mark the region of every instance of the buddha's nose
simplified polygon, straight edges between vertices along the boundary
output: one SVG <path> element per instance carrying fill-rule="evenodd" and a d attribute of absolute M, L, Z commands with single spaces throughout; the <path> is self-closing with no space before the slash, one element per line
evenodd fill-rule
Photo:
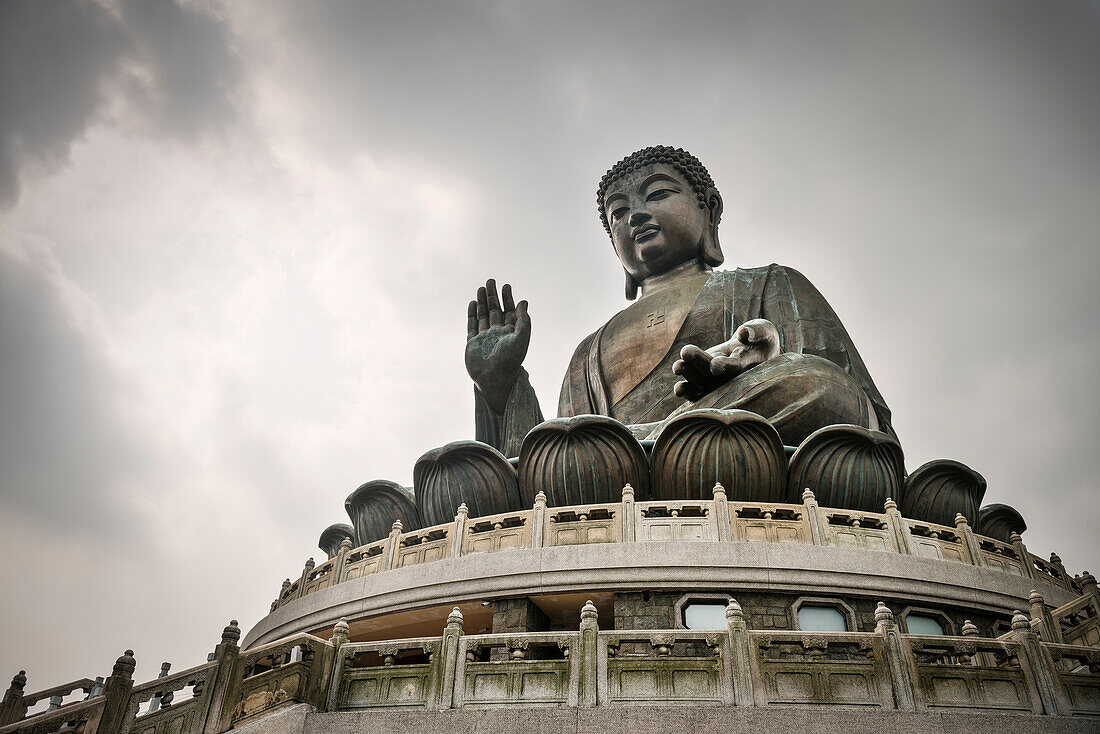
<path fill-rule="evenodd" d="M 630 216 L 628 222 L 631 227 L 636 227 L 646 222 L 651 219 L 651 215 L 643 209 L 635 209 Z"/>

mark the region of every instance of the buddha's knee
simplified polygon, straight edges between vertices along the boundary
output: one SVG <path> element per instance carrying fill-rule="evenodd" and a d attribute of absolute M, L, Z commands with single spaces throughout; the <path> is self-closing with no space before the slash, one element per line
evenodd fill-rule
<path fill-rule="evenodd" d="M 749 370 L 695 402 L 691 408 L 714 408 L 747 410 L 767 418 L 775 427 L 785 444 L 798 446 L 811 432 L 828 425 L 851 424 L 877 430 L 878 425 L 871 402 L 857 381 L 832 361 L 812 355 L 782 354 Z"/>

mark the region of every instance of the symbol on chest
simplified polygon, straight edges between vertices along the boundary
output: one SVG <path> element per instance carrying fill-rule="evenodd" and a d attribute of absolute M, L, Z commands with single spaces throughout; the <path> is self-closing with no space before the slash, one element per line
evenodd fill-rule
<path fill-rule="evenodd" d="M 665 314 L 662 310 L 661 312 L 655 312 L 647 314 L 646 318 L 647 324 L 646 328 L 653 328 L 665 322 Z"/>

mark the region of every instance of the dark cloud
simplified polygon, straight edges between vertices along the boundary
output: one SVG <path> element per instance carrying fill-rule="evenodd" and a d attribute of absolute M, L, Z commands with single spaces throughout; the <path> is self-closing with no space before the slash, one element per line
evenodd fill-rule
<path fill-rule="evenodd" d="M 52 171 L 67 161 L 70 148 L 92 122 L 105 116 L 116 94 L 128 101 L 127 124 L 144 126 L 151 134 L 193 139 L 224 128 L 235 120 L 239 65 L 232 51 L 226 25 L 214 17 L 171 0 L 126 0 L 115 12 L 92 0 L 14 0 L 0 4 L 0 207 L 10 207 L 18 198 L 23 174 L 30 165 Z"/>
<path fill-rule="evenodd" d="M 117 73 L 121 57 L 129 48 L 128 39 L 109 12 L 95 2 L 66 2 L 59 0 L 15 0 L 0 4 L 0 206 L 10 206 L 18 198 L 20 170 L 30 162 L 53 168 L 66 159 L 71 143 L 85 128 L 102 104 L 105 80 Z"/>
<path fill-rule="evenodd" d="M 76 313 L 67 306 L 55 280 L 33 262 L 22 260 L 0 251 L 0 454 L 0 513 L 25 517 L 27 523 L 69 534 L 92 536 L 97 543 L 113 543 L 113 538 L 133 532 L 133 514 L 116 492 L 127 475 L 146 464 L 149 446 L 138 445 L 118 410 L 125 389 L 104 360 L 103 345 L 77 325 L 89 315 Z"/>

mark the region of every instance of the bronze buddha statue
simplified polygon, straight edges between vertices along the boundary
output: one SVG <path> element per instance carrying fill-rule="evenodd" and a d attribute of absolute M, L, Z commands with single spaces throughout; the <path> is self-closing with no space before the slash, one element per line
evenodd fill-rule
<path fill-rule="evenodd" d="M 889 411 L 842 324 L 818 290 L 796 270 L 774 264 L 760 268 L 714 271 L 724 260 L 717 236 L 723 201 L 706 168 L 690 152 L 659 145 L 633 153 L 614 165 L 599 183 L 597 198 L 600 215 L 625 272 L 627 299 L 634 301 L 576 347 L 562 386 L 558 412 L 561 417 L 589 414 L 608 415 L 631 427 L 638 439 L 655 435 L 669 418 L 695 408 L 743 409 L 767 417 L 787 445 L 797 445 L 816 429 L 833 424 L 853 424 L 893 435 Z M 514 457 L 527 431 L 544 419 L 522 363 L 529 345 L 531 322 L 525 300 L 516 304 L 507 284 L 498 298 L 495 281 L 489 280 L 469 305 L 466 366 L 475 383 L 476 438 Z"/>

